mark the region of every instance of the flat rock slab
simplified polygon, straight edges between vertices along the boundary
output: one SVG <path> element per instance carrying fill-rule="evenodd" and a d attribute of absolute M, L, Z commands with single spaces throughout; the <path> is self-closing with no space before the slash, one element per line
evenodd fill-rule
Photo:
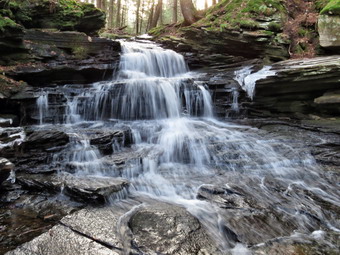
<path fill-rule="evenodd" d="M 53 255 L 80 254 L 85 255 L 117 255 L 120 254 L 110 249 L 91 239 L 84 236 L 73 231 L 67 227 L 61 225 L 57 225 L 51 229 L 47 232 L 34 239 L 30 242 L 26 243 L 14 250 L 5 254 L 8 255 L 26 255 L 30 254 Z"/>
<path fill-rule="evenodd" d="M 63 192 L 75 200 L 90 203 L 103 203 L 113 194 L 122 190 L 128 186 L 128 181 L 120 178 L 90 176 L 76 176 L 71 174 L 64 173 L 60 174 L 53 174 L 49 175 L 39 174 L 34 175 L 28 174 L 22 174 L 17 177 L 18 183 L 22 185 L 25 188 L 31 190 L 42 190 L 54 193 Z"/>
<path fill-rule="evenodd" d="M 126 213 L 129 209 L 125 210 L 117 206 L 101 208 L 87 208 L 79 211 L 70 215 L 64 217 L 61 221 L 62 224 L 66 226 L 75 231 L 82 233 L 95 239 L 112 247 L 122 248 L 122 244 L 116 233 L 117 231 L 117 226 L 120 217 Z"/>

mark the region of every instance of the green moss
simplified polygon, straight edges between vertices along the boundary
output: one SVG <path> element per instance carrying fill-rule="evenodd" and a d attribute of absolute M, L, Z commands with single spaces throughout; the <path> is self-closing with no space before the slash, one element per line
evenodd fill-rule
<path fill-rule="evenodd" d="M 165 26 L 158 26 L 156 27 L 155 27 L 149 30 L 148 33 L 148 34 L 152 35 L 156 37 L 160 36 L 164 31 L 165 33 Z"/>
<path fill-rule="evenodd" d="M 207 16 L 196 23 L 192 26 L 202 27 L 214 27 L 218 30 L 231 29 L 235 29 L 242 28 L 251 30 L 259 28 L 259 24 L 256 20 L 261 17 L 266 17 L 281 14 L 282 18 L 285 19 L 286 13 L 284 2 L 279 0 L 250 0 L 246 1 L 242 0 L 222 0 L 221 2 L 211 8 L 207 12 Z M 272 31 L 279 31 L 282 29 L 280 24 L 272 26 Z"/>
<path fill-rule="evenodd" d="M 274 32 L 278 32 L 282 30 L 282 25 L 278 23 L 274 22 L 270 22 L 268 26 L 268 28 L 269 30 Z"/>
<path fill-rule="evenodd" d="M 88 55 L 88 48 L 81 46 L 75 46 L 74 48 L 73 46 L 72 53 L 74 54 L 75 58 L 79 59 L 83 59 L 87 57 Z"/>
<path fill-rule="evenodd" d="M 4 17 L 0 15 L 0 32 L 5 32 L 6 28 L 14 28 L 18 26 L 18 24 L 17 24 L 11 19 L 7 17 Z"/>
<path fill-rule="evenodd" d="M 321 10 L 320 14 L 336 15 L 340 15 L 340 0 L 332 0 Z"/>
<path fill-rule="evenodd" d="M 5 1 L 9 2 L 4 4 L 2 9 L 6 9 L 7 11 L 12 13 L 12 19 L 17 23 L 22 25 L 27 28 L 55 28 L 61 30 L 74 30 L 93 34 L 105 25 L 105 13 L 99 9 L 95 8 L 93 4 L 88 4 L 74 0 L 14 0 L 8 1 L 6 0 L 0 0 L 1 5 L 1 1 Z M 4 14 L 5 11 L 1 10 L 0 14 Z"/>
<path fill-rule="evenodd" d="M 239 26 L 242 28 L 249 29 L 251 30 L 259 28 L 259 26 L 258 22 L 248 19 L 250 20 L 243 20 L 239 21 Z"/>

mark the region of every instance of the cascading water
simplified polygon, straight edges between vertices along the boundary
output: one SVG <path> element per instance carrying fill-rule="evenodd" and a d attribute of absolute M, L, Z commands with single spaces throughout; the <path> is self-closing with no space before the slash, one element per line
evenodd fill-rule
<path fill-rule="evenodd" d="M 255 94 L 255 87 L 256 83 L 258 80 L 266 78 L 266 77 L 275 75 L 275 71 L 271 71 L 271 66 L 265 66 L 260 70 L 256 72 L 252 73 L 252 66 L 247 66 L 237 71 L 235 71 L 235 80 L 239 83 L 243 90 L 247 93 L 248 96 L 252 101 Z"/>
<path fill-rule="evenodd" d="M 319 219 L 323 226 L 339 230 L 336 221 L 332 216 L 327 215 L 307 196 L 300 194 L 302 191 L 333 204 L 340 205 L 337 193 L 326 189 L 329 184 L 321 178 L 315 161 L 307 152 L 294 149 L 274 139 L 265 139 L 260 131 L 249 127 L 219 122 L 213 118 L 210 94 L 203 85 L 195 81 L 195 75 L 189 72 L 182 56 L 172 51 L 162 49 L 154 45 L 131 42 L 122 42 L 123 51 L 116 81 L 98 82 L 90 88 L 86 88 L 67 100 L 66 125 L 70 133 L 82 133 L 73 136 L 71 146 L 55 159 L 72 166 L 76 174 L 121 176 L 131 181 L 130 195 L 145 196 L 182 206 L 201 221 L 209 231 L 223 253 L 228 252 L 235 254 L 249 254 L 249 250 L 225 230 L 232 216 L 215 204 L 197 198 L 199 192 L 213 185 L 223 186 L 226 193 L 237 183 L 239 189 L 261 202 L 256 210 L 263 208 L 273 208 L 276 214 L 293 221 L 294 231 L 308 234 L 319 228 L 308 217 L 306 211 Z M 114 166 L 107 167 L 107 156 L 103 156 L 94 146 L 90 145 L 88 135 L 92 129 L 104 129 L 108 127 L 126 127 L 131 130 L 133 145 L 130 149 L 137 156 L 131 159 L 119 170 Z M 271 191 L 271 182 L 277 182 L 280 192 Z M 248 221 L 240 222 L 241 228 L 252 228 Z M 251 70 L 245 75 L 238 74 L 238 78 L 242 81 L 249 77 Z M 251 98 L 253 94 L 253 87 L 246 88 Z M 268 75 L 268 67 L 259 73 Z M 276 235 L 287 234 L 284 229 Z M 319 184 L 314 182 L 315 178 L 320 178 Z"/>
<path fill-rule="evenodd" d="M 44 122 L 44 119 L 46 116 L 48 112 L 48 93 L 46 91 L 42 91 L 40 96 L 38 97 L 36 102 L 39 114 L 39 123 L 41 126 Z"/>

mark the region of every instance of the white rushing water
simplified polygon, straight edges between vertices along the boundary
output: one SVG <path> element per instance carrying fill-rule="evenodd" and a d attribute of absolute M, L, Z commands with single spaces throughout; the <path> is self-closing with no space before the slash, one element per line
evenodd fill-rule
<path fill-rule="evenodd" d="M 42 91 L 40 96 L 38 97 L 36 102 L 39 114 L 39 123 L 41 126 L 44 122 L 44 118 L 47 116 L 48 110 L 48 93 L 46 91 Z"/>
<path fill-rule="evenodd" d="M 230 185 L 237 183 L 238 187 L 261 202 L 261 206 L 273 208 L 294 222 L 295 230 L 308 233 L 316 228 L 308 219 L 304 213 L 305 208 L 312 208 L 313 214 L 327 224 L 334 226 L 336 222 L 325 216 L 321 209 L 310 200 L 304 199 L 294 191 L 298 189 L 307 190 L 315 196 L 340 204 L 336 194 L 329 192 L 321 193 L 329 186 L 320 179 L 320 187 L 313 187 L 315 178 L 319 178 L 318 168 L 312 156 L 304 151 L 299 151 L 281 142 L 264 138 L 260 131 L 247 127 L 220 122 L 214 119 L 211 98 L 204 85 L 194 81 L 194 74 L 190 73 L 182 56 L 170 50 L 164 50 L 154 45 L 131 42 L 124 42 L 119 71 L 116 80 L 96 83 L 89 89 L 85 89 L 67 100 L 66 122 L 71 124 L 70 134 L 72 134 L 71 145 L 63 155 L 56 156 L 56 160 L 62 161 L 71 166 L 78 175 L 122 176 L 131 182 L 129 191 L 131 195 L 145 196 L 182 206 L 202 222 L 223 252 L 227 251 L 233 254 L 250 254 L 246 245 L 235 241 L 224 230 L 231 215 L 224 213 L 216 204 L 197 199 L 199 190 L 205 185 L 219 185 L 228 189 Z M 99 150 L 90 144 L 86 132 L 107 127 L 126 127 L 131 130 L 133 146 L 123 170 L 114 165 L 109 167 L 107 163 L 109 159 L 100 154 Z M 252 99 L 256 80 L 274 74 L 268 66 L 256 73 L 251 74 L 251 66 L 237 72 L 236 77 Z M 276 197 L 267 185 L 274 180 L 278 182 L 280 192 Z M 233 100 L 233 110 L 238 111 L 237 94 Z M 112 157 L 119 156 L 121 152 L 117 144 Z M 43 108 L 47 99 L 46 94 L 39 104 Z M 245 221 L 241 228 L 252 227 Z M 316 239 L 321 237 L 317 232 L 313 232 Z M 85 122 L 88 129 L 81 129 Z"/>
<path fill-rule="evenodd" d="M 256 72 L 252 72 L 252 66 L 247 66 L 239 70 L 235 71 L 235 77 L 234 79 L 239 83 L 242 88 L 247 94 L 250 99 L 253 100 L 255 93 L 255 89 L 256 83 L 258 80 L 266 78 L 266 77 L 275 75 L 275 71 L 271 70 L 271 66 L 265 66 L 260 70 Z"/>

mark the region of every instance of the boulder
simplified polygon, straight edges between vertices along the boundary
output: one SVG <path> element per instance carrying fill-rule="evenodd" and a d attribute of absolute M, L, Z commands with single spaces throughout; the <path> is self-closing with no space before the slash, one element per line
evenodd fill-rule
<path fill-rule="evenodd" d="M 340 51 L 340 16 L 338 15 L 320 15 L 318 21 L 318 28 L 320 44 L 323 48 L 330 50 L 336 51 L 338 54 Z"/>
<path fill-rule="evenodd" d="M 14 164 L 13 164 L 8 160 L 5 158 L 0 158 L 0 185 L 6 180 L 10 177 L 11 173 L 12 172 L 14 168 Z"/>
<path fill-rule="evenodd" d="M 173 205 L 163 203 L 159 203 L 139 209 L 134 213 L 129 221 L 129 226 L 133 234 L 134 242 L 140 249 L 140 253 L 151 254 L 220 254 L 216 245 L 200 222 L 183 208 Z"/>

